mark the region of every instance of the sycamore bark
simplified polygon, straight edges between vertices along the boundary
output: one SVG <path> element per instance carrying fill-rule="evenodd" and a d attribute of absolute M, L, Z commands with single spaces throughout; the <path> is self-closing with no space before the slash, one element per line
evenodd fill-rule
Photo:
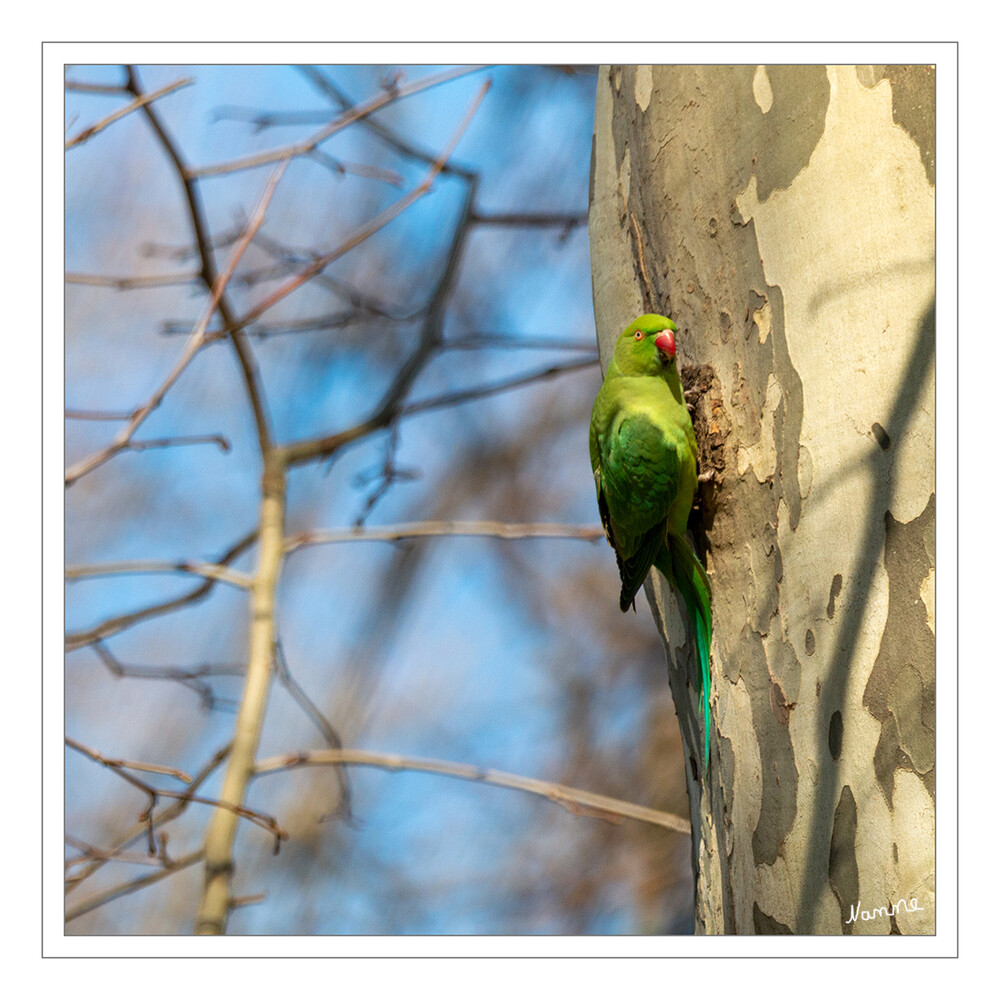
<path fill-rule="evenodd" d="M 665 641 L 670 680 L 685 740 L 697 887 L 696 928 L 703 933 L 934 933 L 934 75 L 932 67 L 640 67 L 601 68 L 596 107 L 590 226 L 595 307 L 602 357 L 607 358 L 618 332 L 642 311 L 662 312 L 678 322 L 678 357 L 685 387 L 695 391 L 701 469 L 714 471 L 692 525 L 714 587 L 712 769 L 699 775 L 701 757 L 693 643 L 682 613 L 654 571 L 646 591 Z"/>

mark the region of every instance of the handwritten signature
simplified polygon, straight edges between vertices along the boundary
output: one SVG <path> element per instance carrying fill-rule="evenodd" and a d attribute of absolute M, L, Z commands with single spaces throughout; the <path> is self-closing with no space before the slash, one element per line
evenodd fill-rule
<path fill-rule="evenodd" d="M 860 902 L 852 905 L 849 919 L 844 924 L 851 924 L 859 918 L 863 921 L 869 921 L 881 916 L 887 918 L 901 912 L 909 913 L 923 910 L 916 898 L 911 898 L 908 905 L 906 900 L 901 898 L 895 904 L 888 906 L 883 906 L 870 910 L 860 910 Z"/>

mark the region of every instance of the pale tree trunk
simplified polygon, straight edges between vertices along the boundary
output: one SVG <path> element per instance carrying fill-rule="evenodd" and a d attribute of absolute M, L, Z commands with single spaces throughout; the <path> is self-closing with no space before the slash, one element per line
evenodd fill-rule
<path fill-rule="evenodd" d="M 934 75 L 931 67 L 679 67 L 602 67 L 598 84 L 590 221 L 595 308 L 603 358 L 620 330 L 641 311 L 663 312 L 678 322 L 678 356 L 685 388 L 699 391 L 695 412 L 702 471 L 715 470 L 691 523 L 713 583 L 712 768 L 702 775 L 701 726 L 686 620 L 654 570 L 646 589 L 667 647 L 670 681 L 684 734 L 697 885 L 696 928 L 703 933 L 934 933 Z"/>

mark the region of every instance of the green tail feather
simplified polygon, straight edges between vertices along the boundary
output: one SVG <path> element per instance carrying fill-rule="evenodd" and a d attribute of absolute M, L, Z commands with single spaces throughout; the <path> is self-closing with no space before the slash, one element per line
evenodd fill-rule
<path fill-rule="evenodd" d="M 710 725 L 710 684 L 709 653 L 711 641 L 712 618 L 711 609 L 711 586 L 698 557 L 685 538 L 671 532 L 667 538 L 672 580 L 684 601 L 695 633 L 701 676 L 701 688 L 705 736 L 704 756 L 706 772 L 709 764 Z"/>

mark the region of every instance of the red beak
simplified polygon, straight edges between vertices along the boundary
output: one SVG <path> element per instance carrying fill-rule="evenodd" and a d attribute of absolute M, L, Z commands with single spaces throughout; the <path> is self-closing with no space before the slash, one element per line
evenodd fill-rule
<path fill-rule="evenodd" d="M 671 359 L 675 358 L 676 347 L 675 340 L 672 331 L 666 329 L 657 334 L 654 340 L 655 345 L 659 351 L 666 355 Z"/>

